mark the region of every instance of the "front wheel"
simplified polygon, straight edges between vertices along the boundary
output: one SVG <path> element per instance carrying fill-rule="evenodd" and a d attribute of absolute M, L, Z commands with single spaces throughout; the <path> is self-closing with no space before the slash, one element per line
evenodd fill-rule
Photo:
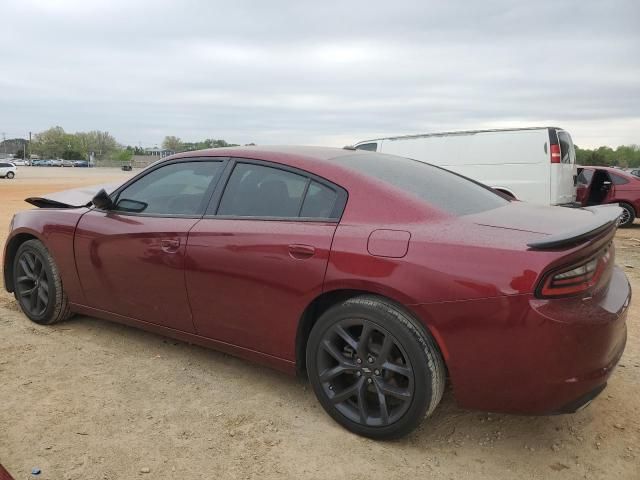
<path fill-rule="evenodd" d="M 633 206 L 624 202 L 619 203 L 619 205 L 623 210 L 621 217 L 620 215 L 619 226 L 622 227 L 628 227 L 632 225 L 635 219 L 636 215 Z"/>
<path fill-rule="evenodd" d="M 422 326 L 398 306 L 380 297 L 364 295 L 353 298 L 333 307 L 323 314 L 312 329 L 308 342 L 306 356 L 309 379 L 320 403 L 332 418 L 352 432 L 376 439 L 389 439 L 404 436 L 417 427 L 425 416 L 431 414 L 441 399 L 445 383 L 445 366 L 435 342 Z"/>
<path fill-rule="evenodd" d="M 34 322 L 46 325 L 55 323 L 66 319 L 71 316 L 67 298 L 62 286 L 61 279 L 56 264 L 45 246 L 37 239 L 27 241 L 20 245 L 14 259 L 13 277 L 14 295 L 24 313 Z"/>

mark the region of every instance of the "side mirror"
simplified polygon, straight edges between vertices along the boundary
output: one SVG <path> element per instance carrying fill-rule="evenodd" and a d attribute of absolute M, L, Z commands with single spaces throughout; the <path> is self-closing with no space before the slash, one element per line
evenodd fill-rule
<path fill-rule="evenodd" d="M 148 207 L 147 203 L 141 201 L 126 199 L 120 199 L 117 204 L 118 211 L 128 212 L 135 213 L 140 213 L 144 211 Z"/>
<path fill-rule="evenodd" d="M 109 210 L 113 209 L 115 205 L 112 200 L 104 189 L 101 189 L 92 199 L 92 203 L 98 208 L 102 210 Z"/>

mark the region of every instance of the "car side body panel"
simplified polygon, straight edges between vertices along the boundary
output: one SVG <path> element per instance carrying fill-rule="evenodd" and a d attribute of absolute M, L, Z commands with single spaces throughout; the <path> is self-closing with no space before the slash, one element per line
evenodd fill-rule
<path fill-rule="evenodd" d="M 83 214 L 87 212 L 88 208 L 79 208 L 77 209 L 47 209 L 46 212 L 42 210 L 29 210 L 18 213 L 13 220 L 13 227 L 10 234 L 5 243 L 5 259 L 10 258 L 9 250 L 19 238 L 20 235 L 29 235 L 42 241 L 50 252 L 58 267 L 65 290 L 70 301 L 74 303 L 84 303 L 84 297 L 77 273 L 74 257 L 74 237 L 76 225 Z M 7 284 L 8 270 L 13 266 L 4 263 L 5 275 L 5 284 Z"/>

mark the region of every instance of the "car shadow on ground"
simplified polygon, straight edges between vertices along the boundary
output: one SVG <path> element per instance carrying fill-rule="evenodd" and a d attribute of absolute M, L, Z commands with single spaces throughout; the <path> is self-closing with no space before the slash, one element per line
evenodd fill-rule
<path fill-rule="evenodd" d="M 53 327 L 60 334 L 77 336 L 85 343 L 92 343 L 92 348 L 109 355 L 130 356 L 133 364 L 140 358 L 142 370 L 155 361 L 162 363 L 163 382 L 157 382 L 157 374 L 149 370 L 149 396 L 160 399 L 172 385 L 180 385 L 186 375 L 202 384 L 201 395 L 216 395 L 207 391 L 207 386 L 225 384 L 225 401 L 233 402 L 239 411 L 253 406 L 247 402 L 245 388 L 239 387 L 239 381 L 263 396 L 268 404 L 284 403 L 285 408 L 278 410 L 284 421 L 292 429 L 296 428 L 292 418 L 305 415 L 328 435 L 358 438 L 337 425 L 320 407 L 306 379 L 291 376 L 220 352 L 123 325 L 89 317 L 79 316 Z M 598 403 L 606 403 L 606 399 L 599 398 L 587 409 L 572 415 L 534 417 L 500 414 L 465 410 L 456 406 L 454 393 L 449 385 L 440 404 L 431 417 L 424 420 L 416 430 L 405 438 L 384 443 L 390 447 L 394 445 L 404 448 L 422 448 L 426 445 L 452 449 L 460 453 L 494 448 L 523 450 L 560 449 L 563 444 L 582 442 L 581 427 L 589 422 Z M 139 382 L 145 382 L 144 377 L 137 376 Z"/>

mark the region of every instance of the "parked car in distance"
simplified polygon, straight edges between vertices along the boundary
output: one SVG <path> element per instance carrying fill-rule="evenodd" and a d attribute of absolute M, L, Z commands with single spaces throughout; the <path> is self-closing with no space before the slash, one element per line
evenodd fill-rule
<path fill-rule="evenodd" d="M 360 142 L 355 145 L 356 149 L 393 154 L 425 162 L 445 168 L 485 184 L 513 198 L 541 205 L 574 205 L 576 197 L 576 176 L 575 151 L 570 134 L 565 130 L 553 127 L 450 132 L 382 138 Z"/>
<path fill-rule="evenodd" d="M 607 167 L 595 166 L 578 167 L 578 176 L 577 201 L 584 206 L 589 206 L 605 204 L 618 204 L 623 210 L 620 220 L 620 227 L 626 227 L 631 226 L 640 211 L 640 178 L 624 170 Z"/>
<path fill-rule="evenodd" d="M 160 160 L 111 191 L 84 188 L 26 200 L 39 208 L 20 212 L 13 217 L 4 252 L 4 279 L 26 316 L 36 323 L 53 324 L 77 313 L 120 322 L 234 354 L 291 373 L 306 374 L 321 405 L 333 419 L 353 432 L 375 438 L 394 438 L 408 433 L 438 406 L 448 377 L 460 407 L 527 414 L 571 413 L 585 406 L 603 390 L 626 346 L 625 318 L 632 292 L 624 272 L 615 265 L 614 237 L 621 208 L 614 206 L 574 209 L 537 206 L 504 198 L 488 187 L 423 162 L 373 152 L 311 147 L 238 147 L 182 153 Z"/>
<path fill-rule="evenodd" d="M 12 163 L 16 166 L 24 166 L 28 165 L 28 161 L 21 159 L 14 159 L 10 162 Z"/>
<path fill-rule="evenodd" d="M 632 176 L 633 175 L 637 177 L 640 177 L 640 169 L 630 169 L 629 172 Z"/>
<path fill-rule="evenodd" d="M 74 161 L 70 160 L 63 159 L 62 162 L 61 166 L 64 167 L 74 167 Z"/>
<path fill-rule="evenodd" d="M 0 161 L 0 178 L 5 178 L 12 179 L 15 177 L 17 170 L 16 165 L 11 162 L 4 161 Z"/>
<path fill-rule="evenodd" d="M 62 167 L 63 165 L 63 160 L 61 159 L 51 159 L 47 161 L 47 165 L 49 166 L 58 167 Z"/>
<path fill-rule="evenodd" d="M 84 160 L 77 160 L 73 161 L 73 166 L 76 167 L 88 167 L 89 165 L 88 161 Z"/>

